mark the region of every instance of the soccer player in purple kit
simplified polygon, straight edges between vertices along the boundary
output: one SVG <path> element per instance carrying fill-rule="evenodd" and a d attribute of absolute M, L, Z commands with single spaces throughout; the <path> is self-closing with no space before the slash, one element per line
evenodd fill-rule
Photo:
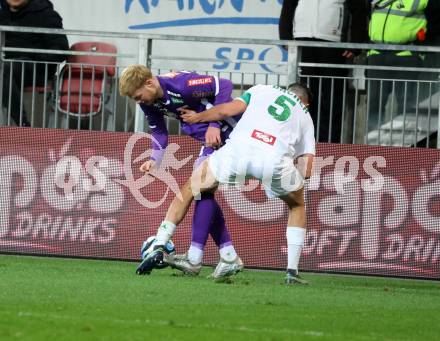
<path fill-rule="evenodd" d="M 201 75 L 193 72 L 179 71 L 157 76 L 153 76 L 150 69 L 142 65 L 131 65 L 122 72 L 119 86 L 120 94 L 134 99 L 140 106 L 147 118 L 152 135 L 159 144 L 153 143 L 153 152 L 151 158 L 140 167 L 141 171 L 148 173 L 152 168 L 159 166 L 168 142 L 168 133 L 164 119 L 164 115 L 172 115 L 180 121 L 183 132 L 204 144 L 195 165 L 199 164 L 228 138 L 240 115 L 230 118 L 224 121 L 205 123 L 187 124 L 181 120 L 179 109 L 185 108 L 200 112 L 208 109 L 215 105 L 232 101 L 231 97 L 233 86 L 229 80 L 207 75 Z M 203 193 L 196 203 L 192 225 L 192 240 L 188 252 L 182 255 L 176 255 L 167 259 L 171 266 L 180 270 L 189 275 L 199 275 L 204 249 L 209 233 L 219 249 L 220 261 L 211 277 L 215 279 L 220 278 L 226 273 L 242 271 L 243 263 L 234 248 L 224 220 L 223 214 L 212 193 Z"/>

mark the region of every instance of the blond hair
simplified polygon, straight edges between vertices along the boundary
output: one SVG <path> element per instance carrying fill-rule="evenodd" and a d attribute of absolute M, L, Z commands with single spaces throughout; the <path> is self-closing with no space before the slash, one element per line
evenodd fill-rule
<path fill-rule="evenodd" d="M 134 64 L 129 66 L 123 70 L 120 77 L 119 86 L 119 91 L 121 96 L 127 96 L 131 97 L 134 93 L 144 85 L 147 80 L 153 77 L 150 69 L 143 65 L 138 64 Z"/>

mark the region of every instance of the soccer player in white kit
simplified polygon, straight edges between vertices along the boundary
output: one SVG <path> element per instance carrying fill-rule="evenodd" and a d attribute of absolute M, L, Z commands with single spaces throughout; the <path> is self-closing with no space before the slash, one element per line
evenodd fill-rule
<path fill-rule="evenodd" d="M 169 208 L 165 218 L 158 230 L 156 244 L 144 266 L 154 268 L 154 262 L 164 257 L 162 247 L 172 236 L 177 226 L 183 219 L 193 199 L 202 192 L 215 190 L 220 183 L 237 184 L 244 184 L 245 178 L 251 176 L 261 180 L 268 197 L 278 197 L 286 203 L 289 209 L 288 222 L 286 232 L 288 247 L 288 258 L 286 284 L 308 284 L 298 273 L 298 265 L 306 233 L 306 218 L 303 189 L 304 179 L 310 177 L 315 149 L 314 126 L 307 109 L 311 95 L 308 89 L 300 84 L 293 84 L 287 91 L 277 86 L 257 85 L 251 88 L 240 97 L 228 103 L 223 103 L 201 113 L 197 113 L 184 109 L 183 120 L 190 123 L 224 120 L 243 112 L 242 118 L 235 127 L 225 145 L 215 152 L 196 169 L 191 178 L 181 189 L 182 200 L 176 197 Z M 219 278 L 231 276 L 240 270 L 233 264 L 221 260 L 216 269 Z"/>

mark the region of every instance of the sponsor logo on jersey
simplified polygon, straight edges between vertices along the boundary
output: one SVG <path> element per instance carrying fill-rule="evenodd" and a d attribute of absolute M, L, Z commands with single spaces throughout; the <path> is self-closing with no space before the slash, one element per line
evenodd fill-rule
<path fill-rule="evenodd" d="M 171 97 L 171 101 L 174 105 L 177 104 L 183 104 L 184 102 L 182 98 Z"/>
<path fill-rule="evenodd" d="M 276 137 L 258 130 L 254 130 L 252 133 L 251 137 L 261 141 L 270 145 L 274 145 L 275 141 L 276 141 Z"/>
<path fill-rule="evenodd" d="M 212 91 L 195 91 L 192 93 L 192 97 L 197 98 L 201 98 L 210 97 L 214 95 L 214 92 Z"/>
<path fill-rule="evenodd" d="M 174 97 L 178 97 L 180 98 L 182 97 L 181 94 L 172 92 L 172 91 L 167 90 L 167 93 L 172 96 Z"/>
<path fill-rule="evenodd" d="M 187 86 L 191 87 L 194 86 L 202 85 L 207 84 L 211 84 L 213 80 L 211 77 L 205 77 L 201 78 L 197 78 L 191 79 L 187 81 Z"/>

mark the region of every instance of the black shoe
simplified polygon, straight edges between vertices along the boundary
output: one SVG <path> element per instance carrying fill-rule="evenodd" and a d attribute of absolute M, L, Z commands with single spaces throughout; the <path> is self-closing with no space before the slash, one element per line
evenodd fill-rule
<path fill-rule="evenodd" d="M 154 268 L 158 268 L 161 269 L 169 265 L 164 261 L 164 250 L 163 246 L 159 245 L 157 245 L 153 251 L 147 256 L 143 260 L 138 267 L 136 271 L 136 274 L 141 275 L 145 275 L 145 274 L 149 275 Z"/>
<path fill-rule="evenodd" d="M 309 283 L 309 282 L 300 277 L 297 270 L 289 269 L 288 269 L 286 273 L 285 282 L 288 285 L 299 284 L 304 285 L 308 285 Z"/>

